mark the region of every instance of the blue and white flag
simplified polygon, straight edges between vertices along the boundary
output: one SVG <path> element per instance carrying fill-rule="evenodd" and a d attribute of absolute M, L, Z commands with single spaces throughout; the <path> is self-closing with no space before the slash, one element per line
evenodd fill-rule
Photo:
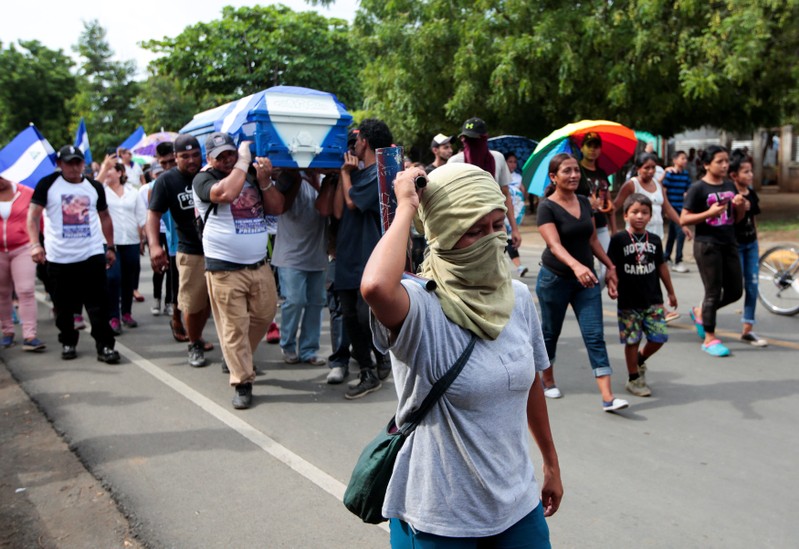
<path fill-rule="evenodd" d="M 121 144 L 120 144 L 118 148 L 123 148 L 131 150 L 146 136 L 146 134 L 142 126 L 140 126 Z"/>
<path fill-rule="evenodd" d="M 33 125 L 19 133 L 6 147 L 0 150 L 0 176 L 10 181 L 23 184 L 34 188 L 40 179 L 53 173 L 56 168 L 56 153 L 50 144 Z"/>
<path fill-rule="evenodd" d="M 74 146 L 83 152 L 85 159 L 86 165 L 91 165 L 92 159 L 88 135 L 86 128 L 84 119 L 82 117 L 77 131 Z"/>

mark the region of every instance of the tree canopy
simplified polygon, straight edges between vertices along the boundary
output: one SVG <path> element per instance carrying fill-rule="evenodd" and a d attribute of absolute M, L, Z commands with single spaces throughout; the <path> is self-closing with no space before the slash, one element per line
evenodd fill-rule
<path fill-rule="evenodd" d="M 144 47 L 164 55 L 153 62 L 157 76 L 171 76 L 183 82 L 185 93 L 192 94 L 207 108 L 277 85 L 291 85 L 318 89 L 334 93 L 347 105 L 359 104 L 361 98 L 358 74 L 361 63 L 356 49 L 352 46 L 348 22 L 338 19 L 329 19 L 313 12 L 295 12 L 283 5 L 234 8 L 229 6 L 223 8 L 221 19 L 188 27 L 177 37 L 143 43 Z"/>
<path fill-rule="evenodd" d="M 707 124 L 730 130 L 752 130 L 758 126 L 781 123 L 799 112 L 799 0 L 727 0 L 710 3 L 698 0 L 629 0 L 615 3 L 599 0 L 566 3 L 543 0 L 406 0 L 363 0 L 353 27 L 369 59 L 362 73 L 366 112 L 386 120 L 400 141 L 421 144 L 440 131 L 453 132 L 468 116 L 483 116 L 492 134 L 517 133 L 540 139 L 563 124 L 585 118 L 606 118 L 657 134 L 670 135 Z"/>
<path fill-rule="evenodd" d="M 34 41 L 19 41 L 18 46 L 11 44 L 6 48 L 0 48 L 0 142 L 6 143 L 32 123 L 57 146 L 69 138 L 70 112 L 66 105 L 76 90 L 76 78 L 70 71 L 74 64 L 72 60 L 60 50 L 52 50 Z"/>
<path fill-rule="evenodd" d="M 455 133 L 465 119 L 478 115 L 487 121 L 491 135 L 520 134 L 539 139 L 564 124 L 586 118 L 606 118 L 665 137 L 703 124 L 745 133 L 759 127 L 799 121 L 799 0 L 582 0 L 577 3 L 536 0 L 361 0 L 354 24 L 310 12 L 295 12 L 284 6 L 224 7 L 216 20 L 187 27 L 178 35 L 142 44 L 161 56 L 150 64 L 150 77 L 144 82 L 136 81 L 133 61 L 114 61 L 104 28 L 96 21 L 86 23 L 75 48 L 81 59 L 76 70 L 70 58 L 33 40 L 0 48 L 0 127 L 9 138 L 33 121 L 54 144 L 69 142 L 80 117 L 85 117 L 93 149 L 117 145 L 140 123 L 149 131 L 180 129 L 194 113 L 275 85 L 303 86 L 335 93 L 357 118 L 375 116 L 386 120 L 399 142 L 425 150 L 432 134 Z M 330 4 L 333 0 L 305 0 L 310 4 Z"/>
<path fill-rule="evenodd" d="M 136 99 L 140 91 L 140 83 L 134 80 L 136 69 L 134 61 L 113 61 L 114 53 L 108 43 L 105 30 L 96 19 L 84 23 L 84 28 L 74 49 L 79 55 L 82 61 L 78 71 L 78 91 L 71 104 L 74 115 L 72 129 L 73 135 L 80 118 L 84 117 L 88 129 L 91 144 L 97 158 L 101 159 L 99 152 L 111 147 L 116 147 L 130 135 L 141 122 L 142 114 L 136 103 Z"/>

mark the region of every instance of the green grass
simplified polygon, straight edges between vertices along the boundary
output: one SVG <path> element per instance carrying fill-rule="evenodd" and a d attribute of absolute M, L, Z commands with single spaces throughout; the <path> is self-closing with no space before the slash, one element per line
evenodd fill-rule
<path fill-rule="evenodd" d="M 757 225 L 758 231 L 799 231 L 799 218 L 793 218 L 795 219 L 775 220 L 758 220 Z"/>

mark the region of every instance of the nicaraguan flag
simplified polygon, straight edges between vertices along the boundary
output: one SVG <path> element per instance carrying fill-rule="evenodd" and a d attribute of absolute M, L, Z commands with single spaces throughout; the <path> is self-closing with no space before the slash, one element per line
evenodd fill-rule
<path fill-rule="evenodd" d="M 84 118 L 81 118 L 76 134 L 74 146 L 82 151 L 84 155 L 86 164 L 88 167 L 92 162 L 92 158 L 87 130 L 86 129 Z"/>
<path fill-rule="evenodd" d="M 123 148 L 131 150 L 146 136 L 146 134 L 142 126 L 140 126 L 121 144 L 120 144 L 118 148 Z"/>
<path fill-rule="evenodd" d="M 23 184 L 34 188 L 40 179 L 53 173 L 56 168 L 56 153 L 50 144 L 33 125 L 19 133 L 6 147 L 0 150 L 0 175 L 7 180 Z"/>

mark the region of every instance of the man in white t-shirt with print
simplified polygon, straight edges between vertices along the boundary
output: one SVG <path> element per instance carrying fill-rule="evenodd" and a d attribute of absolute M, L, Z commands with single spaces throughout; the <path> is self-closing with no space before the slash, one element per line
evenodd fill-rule
<path fill-rule="evenodd" d="M 206 139 L 205 148 L 209 169 L 196 174 L 193 183 L 194 205 L 205 222 L 202 237 L 205 260 L 206 278 L 212 310 L 222 351 L 230 373 L 230 384 L 236 388 L 232 406 L 237 409 L 249 408 L 252 401 L 252 383 L 255 378 L 253 355 L 258 344 L 264 337 L 275 315 L 277 294 L 273 274 L 266 260 L 268 234 L 265 215 L 280 213 L 284 204 L 284 195 L 275 189 L 271 177 L 271 164 L 267 158 L 256 158 L 256 178 L 248 174 L 251 165 L 250 142 L 244 141 L 237 150 L 231 137 L 225 133 L 215 132 Z"/>
<path fill-rule="evenodd" d="M 108 321 L 108 305 L 106 287 L 106 267 L 112 265 L 116 259 L 112 221 L 108 211 L 104 189 L 100 183 L 83 175 L 85 164 L 83 153 L 73 146 L 65 146 L 59 150 L 57 158 L 58 171 L 41 179 L 36 186 L 30 205 L 27 224 L 30 241 L 38 243 L 41 217 L 44 212 L 44 247 L 35 243 L 30 250 L 33 261 L 40 264 L 47 262 L 47 272 L 51 283 L 53 304 L 56 310 L 56 323 L 62 348 L 62 360 L 76 359 L 79 333 L 74 326 L 73 313 L 85 306 L 91 321 L 91 334 L 95 341 L 98 360 L 111 364 L 119 362 L 121 356 L 114 350 L 115 338 Z"/>

